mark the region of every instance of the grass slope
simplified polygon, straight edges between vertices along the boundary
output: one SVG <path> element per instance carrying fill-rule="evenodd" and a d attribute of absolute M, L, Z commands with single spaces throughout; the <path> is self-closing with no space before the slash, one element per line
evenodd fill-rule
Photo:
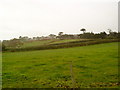
<path fill-rule="evenodd" d="M 39 46 L 48 44 L 54 41 L 55 40 L 41 40 L 39 41 L 32 41 L 26 42 L 20 47 L 23 48 L 35 46 Z"/>
<path fill-rule="evenodd" d="M 81 41 L 85 39 L 66 39 L 64 40 L 54 39 L 52 40 L 42 40 L 34 41 L 26 42 L 20 47 L 23 48 L 30 47 L 34 46 L 32 47 L 37 46 L 45 45 L 54 44 L 65 43 L 75 41 Z"/>
<path fill-rule="evenodd" d="M 52 41 L 43 45 L 43 44 L 41 41 L 41 45 L 36 46 L 33 44 L 35 46 L 20 48 L 12 48 L 6 50 L 8 51 L 14 52 L 19 51 L 25 51 L 40 50 L 54 49 L 65 48 L 75 47 L 84 46 L 91 45 L 103 43 L 107 43 L 116 42 L 120 40 L 114 39 L 109 40 L 111 39 L 95 39 L 93 40 L 86 40 L 72 41 L 60 43 L 53 43 L 51 42 L 55 42 L 57 41 Z M 47 41 L 42 41 L 45 42 Z"/>
<path fill-rule="evenodd" d="M 86 40 L 87 42 L 87 39 L 65 39 L 61 40 L 57 40 L 49 44 L 55 44 L 66 43 L 76 41 L 81 41 Z"/>
<path fill-rule="evenodd" d="M 109 43 L 105 44 L 91 45 L 89 46 L 79 47 L 60 49 L 48 50 L 38 51 L 18 52 L 7 52 L 3 53 L 3 62 L 2 67 L 3 65 L 3 88 L 49 88 L 62 87 L 66 88 L 73 87 L 83 87 L 81 88 L 90 87 L 117 87 L 118 85 L 118 43 Z M 72 64 L 73 68 L 72 67 L 73 73 L 72 71 L 73 78 L 71 78 L 71 62 L 72 60 Z M 75 83 L 73 83 L 71 79 L 75 79 Z"/>

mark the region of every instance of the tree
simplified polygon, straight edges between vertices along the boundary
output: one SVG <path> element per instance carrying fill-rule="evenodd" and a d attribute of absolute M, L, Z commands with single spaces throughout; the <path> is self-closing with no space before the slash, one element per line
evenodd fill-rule
<path fill-rule="evenodd" d="M 109 39 L 113 39 L 118 38 L 119 34 L 120 33 L 114 32 L 110 32 L 110 34 L 108 36 Z"/>
<path fill-rule="evenodd" d="M 6 49 L 6 47 L 3 43 L 2 45 L 2 51 L 5 51 Z M 0 51 L 1 51 L 1 50 L 0 49 Z"/>
<path fill-rule="evenodd" d="M 56 35 L 52 34 L 51 34 L 48 36 L 52 39 L 56 38 Z"/>
<path fill-rule="evenodd" d="M 92 33 L 88 32 L 87 33 L 81 34 L 79 35 L 81 39 L 82 38 L 86 39 L 90 39 L 94 38 L 94 33 L 90 32 Z"/>
<path fill-rule="evenodd" d="M 63 35 L 63 32 L 59 32 L 58 35 L 59 36 Z"/>
<path fill-rule="evenodd" d="M 18 48 L 23 45 L 23 42 L 20 40 L 15 38 L 13 39 L 8 41 L 6 44 L 7 47 L 13 47 Z"/>
<path fill-rule="evenodd" d="M 25 37 L 19 36 L 19 40 L 24 41 L 29 41 L 31 39 L 27 36 L 23 36 Z"/>
<path fill-rule="evenodd" d="M 108 29 L 109 34 L 113 33 L 112 32 L 112 30 L 110 29 Z"/>
<path fill-rule="evenodd" d="M 22 39 L 22 36 L 19 36 L 19 39 Z"/>
<path fill-rule="evenodd" d="M 82 28 L 82 29 L 79 30 L 84 32 L 82 33 L 85 33 L 86 29 Z"/>
<path fill-rule="evenodd" d="M 100 37 L 103 39 L 105 39 L 107 35 L 106 32 L 100 32 Z"/>
<path fill-rule="evenodd" d="M 60 39 L 74 39 L 74 35 L 66 34 L 59 36 Z"/>

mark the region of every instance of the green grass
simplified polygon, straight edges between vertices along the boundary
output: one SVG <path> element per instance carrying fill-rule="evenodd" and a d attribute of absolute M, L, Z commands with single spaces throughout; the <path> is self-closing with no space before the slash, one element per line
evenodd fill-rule
<path fill-rule="evenodd" d="M 53 44 L 66 43 L 76 41 L 88 40 L 86 39 L 64 39 L 62 40 L 58 40 L 54 42 L 53 42 L 49 44 Z"/>
<path fill-rule="evenodd" d="M 7 52 L 3 53 L 3 65 L 2 63 L 3 71 L 3 88 L 53 88 L 59 87 L 66 88 L 73 87 L 73 86 L 77 88 L 78 87 L 84 88 L 89 87 L 118 87 L 118 51 L 118 43 L 105 43 L 107 44 L 102 44 L 94 45 L 79 47 L 61 49 L 47 50 L 36 51 L 20 52 Z M 72 60 L 73 71 L 72 73 L 74 77 L 72 78 L 76 81 L 73 85 L 71 78 L 71 70 L 70 65 L 71 67 L 71 62 Z"/>
<path fill-rule="evenodd" d="M 39 41 L 34 41 L 24 42 L 24 44 L 20 47 L 23 48 L 35 46 L 39 46 L 48 44 L 52 42 L 53 41 L 55 40 L 41 40 Z"/>
<path fill-rule="evenodd" d="M 20 47 L 23 48 L 35 46 L 40 46 L 45 45 L 54 44 L 65 43 L 69 42 L 78 41 L 87 40 L 85 39 L 66 39 L 62 40 L 56 39 L 52 39 L 54 40 L 46 40 L 34 41 L 24 42 L 24 44 Z"/>
<path fill-rule="evenodd" d="M 36 45 L 35 47 L 35 44 L 29 44 L 34 46 L 19 47 L 21 48 L 14 47 L 12 48 L 7 48 L 6 51 L 14 52 L 21 51 L 26 51 L 39 50 L 43 50 L 54 49 L 67 48 L 74 47 L 85 46 L 97 44 L 104 43 L 118 42 L 120 40 L 114 39 L 109 40 L 111 39 L 99 39 L 89 40 L 91 39 L 87 40 L 83 39 L 85 40 L 81 40 L 77 41 L 78 40 L 74 41 L 69 41 L 69 39 L 68 42 L 64 43 L 60 43 L 52 44 L 52 42 L 61 41 L 63 41 L 61 40 L 50 40 L 52 41 L 48 40 L 49 42 L 49 43 L 45 41 L 42 42 L 42 41 L 38 41 L 39 42 L 41 42 L 41 44 L 42 45 Z M 42 43 L 44 42 L 46 42 L 46 44 Z M 62 40 L 65 41 L 67 41 L 68 40 Z M 36 41 L 33 42 L 38 42 Z"/>

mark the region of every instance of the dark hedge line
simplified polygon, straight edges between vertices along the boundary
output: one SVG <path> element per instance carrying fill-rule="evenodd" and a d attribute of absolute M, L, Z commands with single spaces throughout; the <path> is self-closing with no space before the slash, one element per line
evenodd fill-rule
<path fill-rule="evenodd" d="M 95 40 L 81 41 L 77 41 L 65 43 L 53 44 L 41 46 L 31 47 L 24 48 L 12 49 L 7 49 L 6 51 L 14 52 L 19 51 L 27 51 L 38 50 L 42 50 L 53 49 L 66 48 L 72 47 L 83 46 L 91 45 L 98 44 L 106 43 L 115 42 L 120 42 L 120 40 L 115 39 L 109 40 L 111 39 L 104 40 L 100 39 L 102 40 Z"/>

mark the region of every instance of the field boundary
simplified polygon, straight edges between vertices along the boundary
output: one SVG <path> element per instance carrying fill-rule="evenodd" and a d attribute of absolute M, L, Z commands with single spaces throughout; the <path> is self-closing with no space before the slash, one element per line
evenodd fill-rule
<path fill-rule="evenodd" d="M 7 52 L 12 52 L 25 51 L 39 50 L 43 50 L 54 49 L 67 48 L 74 47 L 85 46 L 97 44 L 107 43 L 116 42 L 120 42 L 120 40 L 116 39 L 110 40 L 112 39 L 104 40 L 100 39 L 102 40 L 96 40 L 82 41 L 77 42 L 79 41 L 74 42 L 76 41 L 72 42 L 64 43 L 56 44 L 52 44 L 39 46 L 31 47 L 22 48 L 8 49 L 6 51 L 2 51 L 4 52 L 9 51 Z"/>

